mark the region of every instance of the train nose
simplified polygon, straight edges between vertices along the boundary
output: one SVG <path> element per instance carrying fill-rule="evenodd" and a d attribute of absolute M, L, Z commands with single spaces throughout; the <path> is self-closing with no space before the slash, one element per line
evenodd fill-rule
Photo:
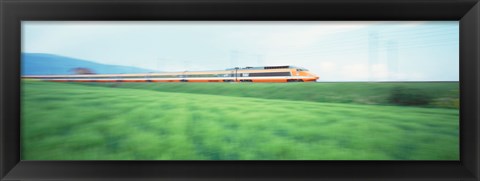
<path fill-rule="evenodd" d="M 315 81 L 316 80 L 320 78 L 318 75 L 310 73 L 312 74 L 310 74 L 314 79 L 315 77 Z"/>
<path fill-rule="evenodd" d="M 313 78 L 310 79 L 313 81 L 314 81 L 318 80 L 320 77 L 318 75 L 311 73 L 308 75 Z"/>

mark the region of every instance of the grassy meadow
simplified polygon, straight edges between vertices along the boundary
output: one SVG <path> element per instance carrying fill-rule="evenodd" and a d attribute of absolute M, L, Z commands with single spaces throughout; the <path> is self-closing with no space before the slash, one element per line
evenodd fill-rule
<path fill-rule="evenodd" d="M 59 83 L 35 81 L 22 81 L 22 160 L 29 160 L 459 160 L 459 83 L 439 83 L 234 83 Z"/>

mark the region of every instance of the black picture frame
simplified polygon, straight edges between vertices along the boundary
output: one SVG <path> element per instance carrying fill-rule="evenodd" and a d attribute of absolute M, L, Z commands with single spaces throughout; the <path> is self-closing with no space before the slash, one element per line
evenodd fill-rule
<path fill-rule="evenodd" d="M 480 180 L 479 139 L 479 124 L 480 18 L 480 5 L 477 0 L 254 0 L 78 0 L 0 0 L 0 47 L 0 84 L 1 88 L 0 101 L 0 180 L 117 180 L 121 179 L 134 180 L 319 180 L 439 180 L 476 181 Z M 24 161 L 20 160 L 20 78 L 21 24 L 22 20 L 182 20 L 286 20 L 290 21 L 305 20 L 457 20 L 460 24 L 460 98 L 461 102 L 460 117 L 460 161 Z"/>

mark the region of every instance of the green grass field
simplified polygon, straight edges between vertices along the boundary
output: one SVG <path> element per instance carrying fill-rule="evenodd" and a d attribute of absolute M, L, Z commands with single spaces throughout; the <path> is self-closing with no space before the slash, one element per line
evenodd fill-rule
<path fill-rule="evenodd" d="M 300 101 L 338 103 L 371 104 L 392 105 L 387 101 L 393 88 L 404 88 L 411 89 L 420 93 L 430 96 L 432 100 L 429 105 L 421 105 L 425 107 L 454 108 L 458 108 L 459 92 L 459 87 L 458 82 L 424 83 L 367 83 L 363 82 L 357 83 L 290 83 L 286 84 L 268 83 L 252 84 L 254 83 L 235 84 L 209 83 L 211 84 L 197 83 L 181 83 L 167 84 L 149 83 L 145 84 L 141 83 L 78 83 L 81 85 L 108 87 L 129 88 L 133 89 L 152 90 L 166 92 L 186 93 L 203 94 L 258 98 L 269 99 L 276 99 Z"/>
<path fill-rule="evenodd" d="M 22 99 L 22 159 L 27 160 L 459 160 L 459 136 L 458 83 L 278 83 L 274 84 L 230 83 L 134 83 L 112 84 L 88 83 L 59 83 L 32 81 L 24 81 Z M 429 103 L 413 106 L 397 105 L 389 100 L 392 90 L 402 87 L 417 91 L 428 96 Z"/>

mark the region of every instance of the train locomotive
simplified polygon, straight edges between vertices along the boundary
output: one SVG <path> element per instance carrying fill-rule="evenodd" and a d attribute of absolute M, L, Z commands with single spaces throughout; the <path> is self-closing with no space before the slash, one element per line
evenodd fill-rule
<path fill-rule="evenodd" d="M 237 67 L 224 70 L 212 71 L 194 71 L 149 73 L 127 74 L 85 74 L 63 75 L 39 75 L 23 76 L 24 79 L 34 79 L 57 82 L 315 82 L 319 77 L 305 69 L 300 67 L 290 66 L 265 66 L 263 67 L 247 67 L 241 68 Z"/>

